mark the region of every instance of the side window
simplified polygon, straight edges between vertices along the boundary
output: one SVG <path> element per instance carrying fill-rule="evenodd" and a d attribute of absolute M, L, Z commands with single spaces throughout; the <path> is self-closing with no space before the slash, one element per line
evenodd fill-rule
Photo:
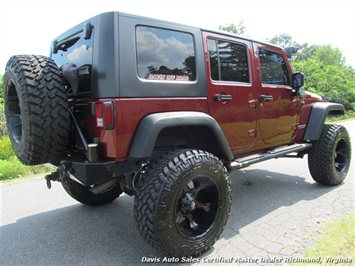
<path fill-rule="evenodd" d="M 244 45 L 220 40 L 208 39 L 208 46 L 210 62 L 211 76 L 212 80 L 219 81 L 228 81 L 248 83 L 250 82 L 249 73 L 247 50 Z"/>
<path fill-rule="evenodd" d="M 264 84 L 290 85 L 290 76 L 284 59 L 282 54 L 272 51 L 263 49 L 259 49 L 259 55 L 260 67 L 262 82 Z"/>
<path fill-rule="evenodd" d="M 183 81 L 194 81 L 196 78 L 196 71 L 195 52 L 193 36 L 187 33 L 144 26 L 138 26 L 136 29 L 136 38 L 137 60 L 138 74 L 140 78 L 150 80 Z"/>

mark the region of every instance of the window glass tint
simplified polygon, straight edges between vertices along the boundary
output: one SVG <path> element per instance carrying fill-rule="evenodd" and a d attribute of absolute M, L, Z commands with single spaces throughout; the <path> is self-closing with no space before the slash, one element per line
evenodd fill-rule
<path fill-rule="evenodd" d="M 150 80 L 188 81 L 194 81 L 196 78 L 195 52 L 194 47 L 193 36 L 190 34 L 174 31 L 149 27 L 139 26 L 136 30 L 136 40 L 138 67 L 138 73 L 139 77 Z"/>
<path fill-rule="evenodd" d="M 51 55 L 53 59 L 54 59 L 58 66 L 61 66 L 65 64 L 74 64 L 79 67 L 85 65 L 92 65 L 93 45 L 93 38 L 86 40 L 83 38 L 78 37 L 73 39 L 74 41 L 69 46 L 66 42 L 63 46 L 63 48 L 59 48 L 57 53 Z"/>
<path fill-rule="evenodd" d="M 91 75 L 92 71 L 93 51 L 93 34 L 90 39 L 86 40 L 80 36 L 70 38 L 66 41 L 62 41 L 62 44 L 58 44 L 58 50 L 56 53 L 52 53 L 51 57 L 59 67 L 63 67 L 63 65 L 69 64 L 77 69 L 78 85 L 78 93 L 87 93 L 91 91 Z"/>
<path fill-rule="evenodd" d="M 259 49 L 259 57 L 262 83 L 266 84 L 289 85 L 290 83 L 290 78 L 285 61 L 282 54 L 267 50 L 263 49 Z"/>
<path fill-rule="evenodd" d="M 209 54 L 210 60 L 211 76 L 212 80 L 223 81 L 245 82 L 246 83 L 250 82 L 249 76 L 249 72 L 247 52 L 246 47 L 243 45 L 224 41 L 208 39 L 208 44 Z"/>

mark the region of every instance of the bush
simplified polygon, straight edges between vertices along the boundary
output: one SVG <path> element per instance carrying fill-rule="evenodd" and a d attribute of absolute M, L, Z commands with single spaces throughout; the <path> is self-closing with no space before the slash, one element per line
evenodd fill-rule
<path fill-rule="evenodd" d="M 330 122 L 336 122 L 344 120 L 350 120 L 355 119 L 355 112 L 351 110 L 347 111 L 345 115 L 339 116 L 329 116 L 327 117 L 326 122 L 332 123 Z"/>
<path fill-rule="evenodd" d="M 5 118 L 4 109 L 3 98 L 0 97 L 0 137 L 6 135 L 7 135 L 8 132 L 6 126 L 6 122 Z M 1 91 L 3 89 L 1 88 L 0 88 Z"/>
<path fill-rule="evenodd" d="M 26 166 L 21 163 L 17 158 L 11 146 L 11 142 L 8 136 L 2 136 L 0 139 L 0 180 L 5 180 L 14 179 L 30 175 L 48 172 L 48 168 L 42 165 L 34 166 Z"/>
<path fill-rule="evenodd" d="M 0 180 L 14 179 L 17 178 L 21 177 L 25 175 L 30 174 L 30 170 L 24 165 L 14 157 L 12 157 L 6 160 L 0 160 Z"/>
<path fill-rule="evenodd" d="M 33 166 L 26 166 L 21 163 L 17 158 L 13 156 L 7 160 L 0 160 L 0 181 L 15 179 L 31 175 L 43 173 L 48 172 L 48 168 L 47 167 L 43 165 Z"/>
<path fill-rule="evenodd" d="M 12 148 L 10 138 L 7 136 L 1 136 L 0 139 L 0 160 L 6 160 L 10 158 L 11 157 L 15 156 L 15 154 Z"/>

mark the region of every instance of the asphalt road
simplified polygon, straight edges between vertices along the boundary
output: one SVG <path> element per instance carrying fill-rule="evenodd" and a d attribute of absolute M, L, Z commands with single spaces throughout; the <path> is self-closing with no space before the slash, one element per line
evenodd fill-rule
<path fill-rule="evenodd" d="M 195 265 L 224 265 L 228 262 L 239 263 L 246 262 L 263 265 L 284 264 L 301 258 L 305 249 L 313 244 L 327 221 L 337 219 L 354 210 L 355 170 L 354 172 L 355 149 L 353 144 L 353 163 L 347 178 L 342 185 L 335 187 L 327 187 L 319 185 L 313 181 L 308 171 L 307 159 L 273 159 L 232 173 L 233 200 L 230 218 L 221 237 L 210 251 L 197 259 Z M 133 217 L 133 198 L 124 195 L 111 204 L 101 207 L 88 207 L 80 204 L 70 198 L 64 191 L 59 183 L 54 183 L 51 190 L 47 189 L 44 179 L 37 179 L 14 184 L 1 185 L 1 222 L 0 233 L 1 265 L 136 265 L 149 258 L 158 258 L 162 261 L 165 256 L 147 245 L 136 230 Z M 355 142 L 355 120 L 344 124 Z"/>

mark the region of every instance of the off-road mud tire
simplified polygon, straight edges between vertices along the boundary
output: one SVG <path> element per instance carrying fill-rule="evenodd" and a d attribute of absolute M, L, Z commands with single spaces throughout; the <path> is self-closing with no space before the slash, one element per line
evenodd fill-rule
<path fill-rule="evenodd" d="M 137 227 L 143 237 L 150 245 L 171 256 L 179 257 L 188 256 L 197 256 L 207 251 L 219 237 L 225 226 L 229 215 L 231 202 L 231 188 L 229 176 L 225 168 L 217 157 L 207 152 L 187 149 L 176 149 L 162 152 L 155 153 L 146 170 L 142 175 L 137 187 L 134 207 L 135 219 Z"/>
<path fill-rule="evenodd" d="M 320 138 L 312 144 L 314 145 L 310 150 L 308 156 L 308 161 L 309 169 L 313 179 L 317 182 L 324 185 L 334 186 L 340 184 L 345 178 L 350 167 L 351 155 L 351 145 L 349 135 L 345 127 L 338 125 L 324 125 Z"/>
<path fill-rule="evenodd" d="M 27 165 L 35 165 L 49 162 L 55 164 L 59 162 L 65 151 L 68 139 L 70 124 L 70 120 L 67 97 L 63 79 L 57 65 L 49 58 L 44 56 L 28 55 L 18 55 L 10 58 L 7 64 L 4 79 L 4 97 L 5 113 L 7 126 L 14 151 L 21 162 Z"/>
<path fill-rule="evenodd" d="M 86 187 L 73 180 L 69 178 L 62 181 L 62 185 L 65 190 L 72 198 L 85 205 L 92 206 L 98 206 L 110 203 L 120 196 L 122 192 L 121 188 L 119 184 L 114 185 L 109 189 L 99 194 L 95 194 L 90 191 L 90 187 Z"/>

